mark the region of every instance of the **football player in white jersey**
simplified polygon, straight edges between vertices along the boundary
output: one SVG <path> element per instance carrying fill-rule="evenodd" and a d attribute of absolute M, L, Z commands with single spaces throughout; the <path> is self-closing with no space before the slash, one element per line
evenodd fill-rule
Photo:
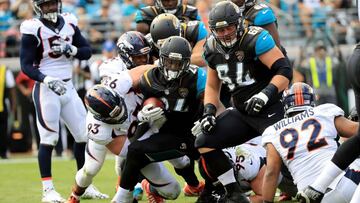
<path fill-rule="evenodd" d="M 99 118 L 94 118 L 93 112 L 88 112 L 87 120 L 88 136 L 93 136 L 88 142 L 85 158 L 85 165 L 77 172 L 71 196 L 67 202 L 79 202 L 79 197 L 83 194 L 85 190 L 91 183 L 93 179 L 100 170 L 105 159 L 107 148 L 116 155 L 119 155 L 127 135 L 131 136 L 134 130 L 133 128 L 136 123 L 137 125 L 136 116 L 137 108 L 142 102 L 141 97 L 133 91 L 125 90 L 125 92 L 120 91 L 119 93 L 124 96 L 126 105 L 129 110 L 128 121 L 109 125 L 108 122 L 103 121 Z M 117 43 L 118 51 L 117 57 L 104 61 L 99 68 L 99 74 L 103 84 L 116 89 L 116 83 L 112 83 L 114 75 L 124 75 L 126 70 L 131 69 L 137 66 L 148 64 L 149 60 L 150 45 L 146 41 L 143 35 L 139 32 L 129 31 L 120 36 Z M 128 86 L 129 81 L 120 76 L 114 81 L 120 80 L 120 86 Z M 89 124 L 96 122 L 99 127 L 95 130 L 89 130 Z M 141 75 L 148 67 L 144 68 L 139 68 L 140 71 L 135 71 L 135 75 Z M 117 162 L 115 168 L 118 174 L 120 174 L 119 169 Z M 99 134 L 107 138 L 98 140 Z M 100 193 L 98 198 L 108 197 Z M 100 111 L 100 109 L 94 107 L 94 111 Z M 87 98 L 92 95 L 87 94 Z M 119 156 L 116 159 L 118 162 Z M 105 124 L 100 125 L 102 122 Z"/>
<path fill-rule="evenodd" d="M 344 113 L 342 109 L 333 104 L 325 104 L 315 107 L 315 96 L 312 88 L 308 85 L 304 83 L 295 83 L 288 90 L 284 91 L 283 100 L 286 118 L 279 121 L 265 130 L 262 136 L 263 145 L 267 147 L 267 163 L 265 175 L 263 183 L 263 194 L 264 202 L 273 202 L 282 160 L 288 168 L 300 192 L 313 182 L 336 151 L 338 145 L 335 139 L 338 134 L 343 137 L 349 137 L 355 134 L 358 129 L 358 123 L 351 121 L 344 117 Z M 322 202 L 340 202 L 333 196 L 328 199 L 326 194 Z"/>
<path fill-rule="evenodd" d="M 21 24 L 20 29 L 22 34 L 20 54 L 21 68 L 24 73 L 36 81 L 33 93 L 33 98 L 37 113 L 37 124 L 40 136 L 40 143 L 38 155 L 39 165 L 43 188 L 42 202 L 61 202 L 65 201 L 55 189 L 52 181 L 51 166 L 51 159 L 52 151 L 58 140 L 59 134 L 59 124 L 60 118 L 65 122 L 75 140 L 74 153 L 77 163 L 77 168 L 80 169 L 84 162 L 84 152 L 87 139 L 85 130 L 86 110 L 73 85 L 71 80 L 73 67 L 72 62 L 72 57 L 82 60 L 88 60 L 91 56 L 91 48 L 77 26 L 77 20 L 74 15 L 67 13 L 61 13 L 61 0 L 34 0 L 33 5 L 35 12 L 40 16 L 37 18 L 26 20 Z"/>

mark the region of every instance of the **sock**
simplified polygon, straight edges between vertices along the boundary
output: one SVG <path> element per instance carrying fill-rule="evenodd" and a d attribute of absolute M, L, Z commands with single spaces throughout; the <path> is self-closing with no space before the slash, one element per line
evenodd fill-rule
<path fill-rule="evenodd" d="M 134 188 L 141 188 L 142 189 L 141 183 L 138 182 L 135 186 Z"/>
<path fill-rule="evenodd" d="M 73 197 L 77 200 L 79 200 L 81 195 L 75 194 L 77 193 L 73 191 L 71 195 Z"/>
<path fill-rule="evenodd" d="M 52 176 L 51 171 L 51 163 L 52 151 L 54 147 L 50 145 L 40 144 L 39 150 L 38 153 L 38 162 L 40 170 L 41 178 L 50 178 L 50 180 Z"/>
<path fill-rule="evenodd" d="M 76 160 L 77 166 L 77 170 L 80 170 L 84 164 L 85 160 L 85 151 L 86 143 L 77 143 L 75 142 L 73 146 L 73 150 L 74 156 Z"/>
<path fill-rule="evenodd" d="M 178 168 L 174 168 L 176 173 L 180 176 L 182 176 L 187 184 L 193 187 L 197 187 L 199 184 L 199 182 L 196 175 L 194 171 L 194 162 L 195 161 L 191 160 L 189 165 L 188 165 L 185 167 L 180 169 Z"/>
<path fill-rule="evenodd" d="M 127 190 L 123 188 L 119 187 L 119 188 L 112 200 L 112 202 L 132 202 L 133 198 L 133 194 L 132 196 L 133 191 Z"/>
<path fill-rule="evenodd" d="M 48 189 L 54 188 L 53 181 L 52 182 L 52 177 L 45 177 L 47 178 L 42 178 L 42 182 L 43 190 L 44 191 Z"/>
<path fill-rule="evenodd" d="M 345 170 L 360 154 L 360 135 L 358 134 L 350 138 L 341 145 L 340 146 L 337 150 L 332 159 L 332 162 L 342 170 Z"/>
<path fill-rule="evenodd" d="M 232 166 L 230 162 L 228 157 L 225 155 L 223 151 L 219 150 L 214 150 L 209 152 L 202 154 L 202 160 L 201 160 L 205 171 L 210 177 L 210 178 L 214 179 L 225 173 L 231 169 L 232 169 Z"/>
<path fill-rule="evenodd" d="M 328 163 L 322 171 L 320 175 L 315 181 L 315 182 L 310 185 L 314 188 L 314 189 L 323 193 L 325 193 L 325 192 L 328 187 L 332 182 L 343 170 L 342 170 L 338 167 L 337 167 L 332 161 Z"/>
<path fill-rule="evenodd" d="M 211 191 L 215 190 L 215 186 L 214 186 L 213 182 L 217 181 L 212 179 L 211 179 L 205 171 L 203 164 L 205 164 L 205 163 L 201 157 L 198 165 L 199 171 L 199 172 L 203 178 L 204 178 L 205 182 L 204 190 Z"/>

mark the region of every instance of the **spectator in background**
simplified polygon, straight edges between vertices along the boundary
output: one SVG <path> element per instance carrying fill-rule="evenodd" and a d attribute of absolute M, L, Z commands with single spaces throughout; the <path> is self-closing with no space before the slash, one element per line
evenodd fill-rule
<path fill-rule="evenodd" d="M 123 4 L 121 4 L 120 9 L 122 11 L 121 16 L 121 20 L 123 28 L 122 27 L 123 31 L 135 30 L 136 28 L 136 23 L 134 22 L 135 18 L 135 15 L 138 9 L 143 8 L 145 5 L 140 1 L 142 0 L 124 0 Z"/>
<path fill-rule="evenodd" d="M 39 148 L 40 139 L 36 123 L 36 113 L 32 98 L 32 92 L 35 82 L 35 81 L 31 79 L 21 71 L 17 74 L 16 81 L 16 85 L 20 92 L 26 99 L 23 100 L 23 105 L 22 111 L 24 111 L 23 115 L 27 115 L 29 117 L 24 119 L 29 123 L 24 125 L 28 125 L 30 127 L 32 136 L 35 139 L 37 148 L 38 150 Z"/>
<path fill-rule="evenodd" d="M 8 112 L 7 101 L 5 100 L 10 99 L 11 112 L 11 116 L 15 115 L 16 111 L 16 100 L 15 81 L 12 72 L 3 64 L 1 65 L 0 66 L 0 130 L 1 128 L 0 137 L 0 158 L 2 159 L 6 159 L 8 158 L 7 153 L 8 149 L 9 133 L 8 125 L 9 120 L 11 120 Z"/>
<path fill-rule="evenodd" d="M 15 0 L 11 5 L 11 10 L 16 19 L 20 19 L 22 20 L 26 19 L 30 19 L 33 17 L 32 6 L 30 1 L 28 0 Z"/>
<path fill-rule="evenodd" d="M 90 67 L 91 77 L 91 78 L 94 83 L 95 84 L 99 84 L 101 79 L 99 73 L 99 68 L 102 63 L 107 60 L 110 59 L 114 58 L 116 55 L 116 46 L 114 42 L 110 40 L 108 40 L 104 42 L 102 46 L 102 58 L 93 62 Z"/>
<path fill-rule="evenodd" d="M 338 98 L 337 91 L 347 91 L 343 89 L 337 89 L 340 88 L 344 88 L 344 85 L 339 85 L 341 80 L 342 75 L 345 70 L 340 68 L 340 62 L 337 56 L 331 55 L 328 53 L 328 49 L 323 41 L 317 41 L 314 48 L 314 52 L 311 56 L 304 60 L 301 67 L 297 69 L 299 74 L 295 74 L 294 78 L 294 82 L 304 82 L 314 87 L 315 92 L 318 98 L 316 102 L 318 105 L 326 103 L 332 103 L 338 105 L 339 103 Z"/>

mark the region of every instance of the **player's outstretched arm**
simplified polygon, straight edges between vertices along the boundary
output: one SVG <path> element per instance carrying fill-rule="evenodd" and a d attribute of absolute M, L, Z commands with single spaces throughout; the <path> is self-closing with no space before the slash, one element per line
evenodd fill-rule
<path fill-rule="evenodd" d="M 335 121 L 335 126 L 340 136 L 343 137 L 347 138 L 351 137 L 357 133 L 359 128 L 359 123 L 357 122 L 352 121 L 348 119 L 343 116 L 338 116 L 337 118 L 336 116 L 334 123 Z"/>
<path fill-rule="evenodd" d="M 281 158 L 274 146 L 270 143 L 269 142 L 266 146 L 267 150 L 267 162 L 265 176 L 264 176 L 262 189 L 264 202 L 273 202 L 277 186 L 277 181 L 280 173 L 281 167 L 281 162 L 282 164 Z"/>

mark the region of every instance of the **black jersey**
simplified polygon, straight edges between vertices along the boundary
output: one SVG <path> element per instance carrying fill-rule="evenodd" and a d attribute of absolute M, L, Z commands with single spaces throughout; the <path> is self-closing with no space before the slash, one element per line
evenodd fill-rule
<path fill-rule="evenodd" d="M 203 92 L 205 88 L 206 74 L 204 70 L 196 67 L 191 67 L 181 77 L 171 81 L 166 81 L 163 74 L 160 69 L 160 67 L 154 68 L 144 73 L 140 80 L 140 89 L 145 99 L 151 97 L 156 97 L 161 99 L 164 103 L 167 120 L 163 127 L 159 130 L 172 131 L 170 132 L 179 131 L 184 132 L 184 130 L 188 131 L 192 128 L 193 124 L 199 117 L 202 104 L 202 100 L 200 96 Z"/>
<path fill-rule="evenodd" d="M 252 26 L 245 30 L 244 33 L 238 43 L 231 51 L 225 52 L 212 35 L 208 38 L 204 48 L 204 57 L 207 62 L 209 67 L 217 71 L 219 77 L 224 84 L 228 86 L 232 94 L 234 104 L 236 108 L 242 111 L 244 110 L 244 102 L 267 86 L 270 81 L 275 74 L 275 72 L 271 70 L 260 61 L 257 57 L 268 51 L 274 47 L 275 43 L 268 31 L 256 26 Z M 270 104 L 276 101 L 279 101 L 280 97 L 272 97 L 268 103 Z"/>
<path fill-rule="evenodd" d="M 137 23 L 145 23 L 149 25 L 150 26 L 154 18 L 158 15 L 165 12 L 155 7 L 157 6 L 148 6 L 138 10 L 136 14 L 135 21 Z M 185 22 L 192 20 L 200 20 L 200 16 L 198 15 L 198 11 L 195 7 L 187 5 L 182 5 L 180 10 L 179 8 L 174 15 L 180 20 L 180 21 Z"/>

